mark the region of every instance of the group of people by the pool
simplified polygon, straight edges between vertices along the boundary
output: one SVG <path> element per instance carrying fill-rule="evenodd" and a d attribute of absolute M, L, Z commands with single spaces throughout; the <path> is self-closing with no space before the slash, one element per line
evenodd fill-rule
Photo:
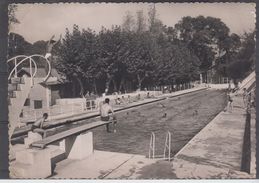
<path fill-rule="evenodd" d="M 255 89 L 253 89 L 250 91 L 249 91 L 245 88 L 243 88 L 243 92 L 242 96 L 243 98 L 244 108 L 248 111 L 246 112 L 250 112 L 251 108 L 251 107 L 255 107 Z M 228 101 L 227 106 L 225 110 L 225 111 L 232 112 L 233 108 L 233 97 L 237 95 L 238 94 L 237 91 L 239 89 L 234 88 L 236 89 L 228 89 L 227 95 L 227 99 Z"/>

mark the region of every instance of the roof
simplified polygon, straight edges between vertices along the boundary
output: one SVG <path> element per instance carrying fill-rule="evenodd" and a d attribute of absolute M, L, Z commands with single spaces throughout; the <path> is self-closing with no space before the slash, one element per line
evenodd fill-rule
<path fill-rule="evenodd" d="M 51 71 L 51 75 L 49 76 L 51 77 L 47 80 L 46 85 L 54 85 L 58 84 L 67 83 L 68 81 L 65 76 L 62 75 L 58 73 L 58 71 L 54 68 L 52 68 Z M 47 73 L 45 68 L 37 68 L 37 72 L 36 73 L 35 78 L 43 78 L 47 76 Z M 22 75 L 26 74 L 26 75 L 30 76 L 30 68 L 26 67 L 22 67 L 18 72 L 18 74 Z M 36 68 L 32 68 L 32 73 L 34 73 L 35 69 Z M 54 79 L 49 79 L 51 78 L 57 78 L 53 80 Z"/>

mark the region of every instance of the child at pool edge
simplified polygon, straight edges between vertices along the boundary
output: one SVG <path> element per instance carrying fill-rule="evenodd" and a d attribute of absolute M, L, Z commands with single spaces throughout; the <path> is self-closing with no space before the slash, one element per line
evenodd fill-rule
<path fill-rule="evenodd" d="M 46 113 L 44 113 L 42 118 L 40 118 L 34 122 L 34 124 L 32 126 L 32 132 L 37 133 L 38 133 L 44 138 L 46 137 L 46 133 L 44 129 L 43 128 L 43 124 L 46 120 L 48 118 L 48 114 Z"/>
<path fill-rule="evenodd" d="M 104 102 L 100 107 L 100 112 L 101 120 L 103 121 L 107 121 L 111 120 L 110 117 L 109 113 L 113 113 L 112 114 L 113 125 L 114 133 L 116 133 L 116 129 L 117 121 L 115 116 L 114 113 L 112 106 L 109 104 L 110 100 L 109 98 L 106 98 Z M 110 132 L 109 127 L 109 123 L 107 124 L 106 125 L 107 132 Z"/>
<path fill-rule="evenodd" d="M 236 95 L 233 90 L 228 90 L 227 94 L 228 102 L 226 111 L 229 111 L 231 114 L 233 109 L 233 103 L 232 105 L 233 101 L 233 97 Z"/>

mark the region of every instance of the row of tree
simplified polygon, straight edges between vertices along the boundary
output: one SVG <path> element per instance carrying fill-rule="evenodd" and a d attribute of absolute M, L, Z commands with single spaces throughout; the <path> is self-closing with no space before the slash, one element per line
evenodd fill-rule
<path fill-rule="evenodd" d="M 199 79 L 199 74 L 203 74 L 205 79 L 208 71 L 214 70 L 222 76 L 237 79 L 243 78 L 254 63 L 254 50 L 255 44 L 254 37 L 254 33 L 246 34 L 242 38 L 236 34 L 230 34 L 230 30 L 220 19 L 211 17 L 185 17 L 173 27 L 166 27 L 157 17 L 155 7 L 150 9 L 147 19 L 144 15 L 143 11 L 137 11 L 135 17 L 129 13 L 125 17 L 122 26 L 114 26 L 110 29 L 103 28 L 98 34 L 90 29 L 86 29 L 80 30 L 76 24 L 72 31 L 66 30 L 66 34 L 59 48 L 58 53 L 57 68 L 69 78 L 78 81 L 82 88 L 81 92 L 92 89 L 95 92 L 128 90 L 128 86 L 134 89 L 141 89 L 148 87 L 163 85 L 171 85 L 183 83 Z"/>
<path fill-rule="evenodd" d="M 131 13 L 127 13 L 121 26 L 114 26 L 110 29 L 103 28 L 98 33 L 90 29 L 81 29 L 75 24 L 72 31 L 67 30 L 61 42 L 54 50 L 55 59 L 53 60 L 59 72 L 65 75 L 70 80 L 80 85 L 82 95 L 87 91 L 97 93 L 134 90 L 162 85 L 173 85 L 187 82 L 199 79 L 199 74 L 203 74 L 205 79 L 208 71 L 213 70 L 221 76 L 228 77 L 234 79 L 242 79 L 250 69 L 254 67 L 255 57 L 255 47 L 254 32 L 245 34 L 241 36 L 234 34 L 230 34 L 229 28 L 218 18 L 200 16 L 196 17 L 184 17 L 173 27 L 167 27 L 157 17 L 157 13 L 154 6 L 149 10 L 147 18 L 142 11 L 138 11 L 134 17 Z M 25 51 L 25 54 L 44 54 L 45 50 L 46 42 L 42 41 L 38 41 L 33 44 L 28 44 L 24 39 L 21 44 L 15 43 L 16 47 L 10 46 L 10 55 L 21 54 Z"/>
<path fill-rule="evenodd" d="M 199 70 L 200 62 L 198 57 L 188 49 L 186 45 L 179 42 L 178 44 L 173 37 L 172 28 L 168 28 L 161 23 L 155 16 L 156 12 L 154 8 L 150 10 L 147 24 L 143 11 L 138 11 L 136 15 L 136 21 L 134 21 L 134 17 L 129 14 L 126 16 L 122 26 L 114 26 L 110 29 L 103 28 L 98 34 L 90 29 L 86 29 L 80 30 L 76 24 L 72 31 L 67 30 L 58 51 L 58 57 L 56 66 L 58 70 L 65 74 L 70 80 L 77 80 L 82 87 L 81 93 L 84 93 L 84 90 L 93 90 L 94 93 L 121 91 L 147 88 L 162 85 L 170 85 L 184 83 L 199 78 Z"/>

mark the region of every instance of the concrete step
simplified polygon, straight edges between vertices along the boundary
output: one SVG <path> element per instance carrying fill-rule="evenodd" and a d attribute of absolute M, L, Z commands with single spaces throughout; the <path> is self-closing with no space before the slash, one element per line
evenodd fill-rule
<path fill-rule="evenodd" d="M 10 166 L 10 177 L 13 178 L 28 178 L 30 177 L 29 173 L 31 165 L 17 162 L 13 162 Z"/>
<path fill-rule="evenodd" d="M 11 94 L 11 97 L 9 97 L 10 101 L 9 102 L 9 107 L 8 105 L 9 112 L 13 115 L 9 115 L 10 129 L 9 127 L 10 134 L 12 134 L 19 120 L 21 112 L 25 102 L 28 97 L 30 91 L 32 86 L 31 83 L 31 78 L 12 78 L 8 81 L 12 84 L 22 84 L 20 87 L 21 91 L 12 91 L 16 94 Z M 15 97 L 17 98 L 10 98 L 12 97 L 16 96 Z"/>
<path fill-rule="evenodd" d="M 21 88 L 20 84 L 10 84 L 9 82 L 8 87 L 8 91 L 20 91 L 21 89 Z"/>
<path fill-rule="evenodd" d="M 10 173 L 12 178 L 45 178 L 51 175 L 51 170 L 53 170 L 55 166 L 55 164 L 65 159 L 66 159 L 66 155 L 64 151 L 60 149 L 61 148 L 57 145 L 50 145 L 45 149 L 24 149 L 15 153 L 15 161 L 11 162 L 10 169 Z"/>

